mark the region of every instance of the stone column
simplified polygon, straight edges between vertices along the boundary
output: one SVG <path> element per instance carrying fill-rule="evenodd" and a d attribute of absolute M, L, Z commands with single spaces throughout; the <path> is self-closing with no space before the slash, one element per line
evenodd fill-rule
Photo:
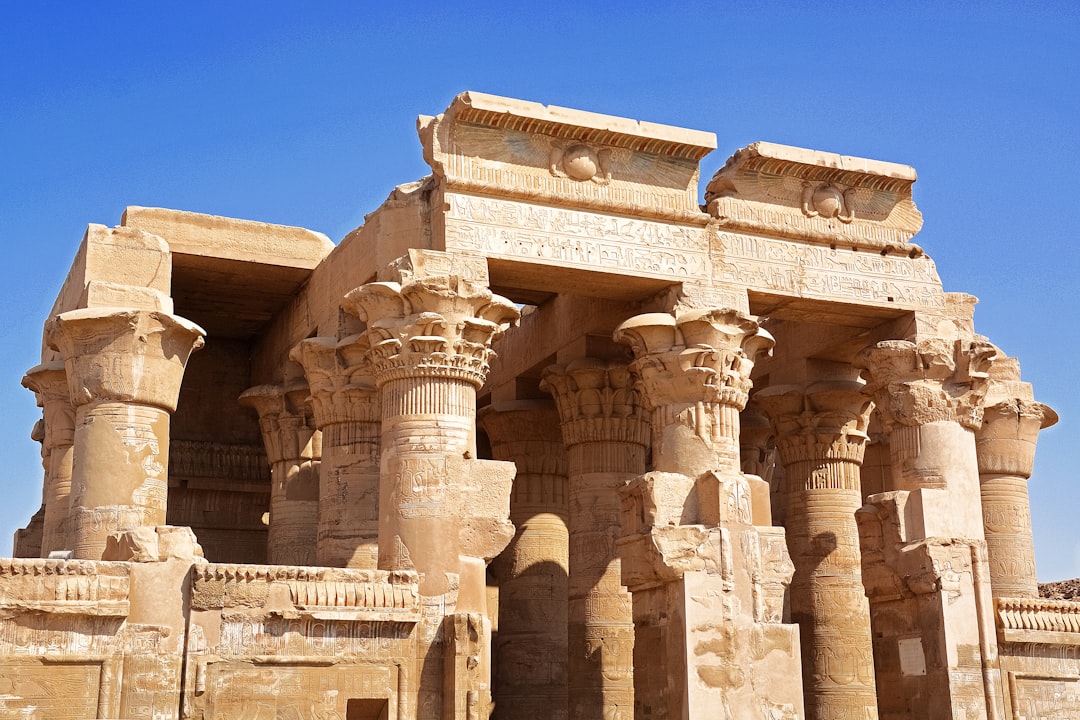
<path fill-rule="evenodd" d="M 981 428 L 976 433 L 976 448 L 979 470 L 983 516 L 992 591 L 995 597 L 1039 597 L 1027 485 L 1032 472 L 1038 432 L 1056 423 L 1058 418 L 1054 410 L 1033 400 L 1031 384 L 1020 382 L 1018 366 L 1013 379 L 992 380 Z"/>
<path fill-rule="evenodd" d="M 883 716 L 905 707 L 926 717 L 967 718 L 1000 717 L 1004 711 L 982 514 L 974 432 L 982 423 L 990 366 L 998 350 L 985 341 L 930 338 L 917 341 L 883 341 L 863 351 L 856 359 L 889 438 L 894 489 L 867 499 L 882 519 L 884 563 L 899 580 L 897 591 L 869 592 L 877 646 L 879 707 Z"/>
<path fill-rule="evenodd" d="M 629 481 L 621 490 L 623 534 L 619 541 L 623 580 L 632 592 L 635 629 L 635 668 L 663 668 L 663 672 L 635 672 L 635 716 L 665 720 L 758 717 L 803 717 L 797 627 L 782 624 L 784 588 L 791 577 L 791 562 L 784 544 L 783 529 L 771 527 L 769 485 L 759 477 L 742 474 L 740 452 L 740 413 L 746 406 L 756 354 L 772 347 L 772 338 L 747 316 L 728 308 L 639 315 L 624 323 L 615 331 L 615 339 L 632 346 L 637 386 L 652 416 L 652 471 Z"/>
<path fill-rule="evenodd" d="M 315 424 L 322 433 L 322 460 L 319 475 L 318 534 L 315 563 L 325 566 L 373 569 L 378 568 L 379 470 L 380 413 L 377 390 L 365 357 L 368 348 L 364 339 L 354 336 L 338 342 L 335 338 L 316 337 L 302 341 L 293 351 L 293 359 L 304 367 L 310 387 Z"/>
<path fill-rule="evenodd" d="M 568 583 L 567 462 L 556 410 L 549 402 L 517 401 L 485 407 L 478 418 L 488 436 L 494 459 L 514 462 L 517 470 L 510 501 L 510 518 L 516 529 L 514 539 L 492 565 L 499 582 L 499 631 L 495 643 L 496 680 L 494 686 L 495 720 L 518 718 L 525 720 L 565 720 L 567 715 L 567 623 Z"/>
<path fill-rule="evenodd" d="M 170 415 L 175 409 L 189 353 L 202 347 L 204 331 L 195 324 L 164 312 L 117 308 L 96 308 L 70 311 L 52 318 L 46 329 L 47 342 L 64 357 L 71 401 L 75 408 L 74 450 L 67 538 L 76 559 L 100 559 L 108 536 L 114 532 L 166 524 L 168 450 Z"/>
<path fill-rule="evenodd" d="M 43 457 L 45 461 L 46 471 L 43 498 L 45 507 L 41 556 L 48 557 L 51 551 L 68 549 L 67 523 L 70 506 L 70 499 L 75 417 L 69 394 L 66 374 L 62 360 L 36 366 L 28 371 L 21 383 L 36 394 L 44 416 Z"/>
<path fill-rule="evenodd" d="M 476 393 L 486 380 L 493 341 L 519 314 L 512 302 L 489 292 L 485 265 L 434 252 L 414 251 L 396 267 L 400 282 L 375 282 L 348 292 L 343 306 L 366 323 L 365 335 L 374 379 L 379 390 L 381 423 L 381 470 L 378 529 L 380 570 L 416 570 L 424 615 L 419 634 L 419 663 L 411 672 L 417 683 L 417 717 L 421 720 L 483 718 L 490 712 L 490 624 L 486 604 L 486 564 L 511 541 L 514 531 L 508 519 L 513 463 L 476 459 L 475 442 Z M 471 648 L 470 660 L 456 655 L 461 647 Z M 458 631 L 476 634 L 467 643 Z M 449 633 L 440 643 L 438 632 Z"/>
<path fill-rule="evenodd" d="M 785 468 L 785 496 L 787 541 L 795 569 L 790 591 L 791 617 L 801 627 L 804 694 L 807 720 L 829 720 L 846 717 L 877 718 L 877 703 L 869 606 L 862 580 L 860 542 L 855 513 L 863 506 L 859 472 L 868 438 L 867 429 L 873 402 L 863 394 L 863 383 L 836 381 L 815 383 L 808 386 L 771 386 L 755 394 L 753 401 L 769 415 L 775 428 L 779 456 Z"/>
<path fill-rule="evenodd" d="M 621 503 L 617 488 L 644 471 L 650 432 L 647 414 L 633 385 L 633 378 L 626 365 L 585 358 L 546 369 L 540 387 L 554 396 L 561 421 L 561 429 L 568 456 L 569 499 L 568 518 L 569 547 L 568 668 L 569 717 L 573 720 L 630 720 L 633 716 L 633 654 L 634 636 L 631 597 L 621 581 L 621 568 L 614 543 L 619 535 Z"/>
<path fill-rule="evenodd" d="M 322 437 L 314 426 L 306 400 L 309 390 L 304 382 L 295 380 L 286 385 L 262 385 L 253 387 L 241 394 L 239 402 L 257 411 L 267 459 L 271 467 L 271 490 L 267 545 L 267 562 L 271 564 L 306 566 L 316 565 L 316 535 L 319 500 L 319 480 Z"/>

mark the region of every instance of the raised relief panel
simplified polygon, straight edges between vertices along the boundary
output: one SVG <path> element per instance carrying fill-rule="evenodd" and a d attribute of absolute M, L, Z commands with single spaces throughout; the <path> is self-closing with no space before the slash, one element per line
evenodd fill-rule
<path fill-rule="evenodd" d="M 1012 719 L 1017 720 L 1068 720 L 1075 717 L 1080 707 L 1080 676 L 1049 676 L 1010 672 L 1008 678 L 1012 699 Z"/>
<path fill-rule="evenodd" d="M 447 250 L 482 254 L 491 258 L 629 274 L 675 281 L 707 281 L 710 276 L 708 241 L 704 229 L 560 208 L 544 207 L 513 200 L 483 198 L 447 193 L 445 240 Z"/>
<path fill-rule="evenodd" d="M 7 662 L 0 664 L 0 718 L 18 718 L 22 720 L 81 720 L 104 717 L 108 706 L 107 697 L 113 689 L 102 685 L 102 663 L 37 661 L 25 663 Z"/>
<path fill-rule="evenodd" d="M 927 256 L 913 257 L 870 253 L 840 246 L 832 248 L 728 231 L 724 225 L 712 226 L 712 277 L 714 282 L 744 286 L 758 291 L 780 295 L 908 309 L 940 309 L 945 307 L 945 299 L 934 263 Z"/>

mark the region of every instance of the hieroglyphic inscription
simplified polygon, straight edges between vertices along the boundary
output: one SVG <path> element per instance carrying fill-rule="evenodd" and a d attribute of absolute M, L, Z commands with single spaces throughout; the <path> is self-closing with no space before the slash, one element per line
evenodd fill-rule
<path fill-rule="evenodd" d="M 1076 717 L 1077 708 L 1080 708 L 1080 677 L 1073 676 L 1061 677 L 1035 676 L 1011 672 L 1009 679 L 1012 692 L 1013 716 L 1014 720 L 1066 720 Z"/>
<path fill-rule="evenodd" d="M 674 280 L 705 280 L 709 272 L 708 245 L 703 228 L 648 221 L 560 208 L 543 207 L 520 202 L 447 194 L 449 209 L 446 215 L 446 246 L 448 251 L 478 252 L 487 256 L 535 263 L 611 271 Z"/>
<path fill-rule="evenodd" d="M 45 720 L 62 719 L 80 720 L 87 718 L 100 717 L 98 710 L 101 663 L 38 663 L 32 664 L 0 664 L 0 718 L 18 718 L 22 720 Z"/>
<path fill-rule="evenodd" d="M 233 662 L 215 662 L 208 665 L 206 689 L 208 696 L 204 718 L 208 720 L 223 720 L 235 718 L 282 718 L 335 720 L 348 717 L 349 700 L 383 698 L 397 700 L 397 668 L 393 666 L 340 665 L 327 667 L 294 665 L 257 665 Z"/>
<path fill-rule="evenodd" d="M 854 251 L 719 231 L 715 236 L 712 275 L 714 282 L 734 284 L 784 295 L 859 303 L 870 303 L 903 308 L 939 308 L 945 306 L 941 285 L 933 262 L 927 257 L 912 258 Z"/>

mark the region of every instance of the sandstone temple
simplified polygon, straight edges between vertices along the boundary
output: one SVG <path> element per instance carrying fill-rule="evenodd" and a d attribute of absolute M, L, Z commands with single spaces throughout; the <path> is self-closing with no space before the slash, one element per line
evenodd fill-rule
<path fill-rule="evenodd" d="M 1034 396 L 1018 365 L 973 328 L 974 297 L 944 291 L 933 262 L 913 240 L 921 225 L 909 166 L 760 142 L 739 150 L 700 188 L 699 161 L 717 146 L 714 134 L 475 93 L 462 93 L 442 115 L 418 118 L 419 141 L 431 175 L 402 186 L 339 243 L 305 229 L 156 208 L 128 207 L 116 227 L 90 224 L 43 331 L 41 362 L 22 378 L 42 409 L 43 503 L 0 566 L 0 719 L 409 720 L 1059 720 L 1080 718 L 1080 604 L 1038 597 L 1027 489 L 1038 433 L 1058 418 Z"/>

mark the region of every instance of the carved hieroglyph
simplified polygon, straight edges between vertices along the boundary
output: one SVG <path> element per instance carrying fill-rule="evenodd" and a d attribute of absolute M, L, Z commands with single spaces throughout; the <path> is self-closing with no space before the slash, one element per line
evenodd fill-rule
<path fill-rule="evenodd" d="M 855 514 L 862 505 L 860 475 L 872 403 L 862 392 L 861 383 L 837 381 L 816 383 L 807 387 L 776 385 L 757 392 L 753 401 L 771 416 L 775 428 L 778 453 L 785 468 L 786 535 L 795 570 L 790 590 L 791 617 L 800 624 L 804 675 L 804 693 L 807 718 L 823 720 L 839 717 L 877 717 L 877 705 L 870 614 L 862 579 L 859 535 Z"/>
<path fill-rule="evenodd" d="M 550 402 L 518 401 L 489 406 L 481 410 L 478 419 L 489 438 L 494 459 L 514 462 L 517 469 L 510 501 L 510 518 L 515 527 L 515 538 L 491 566 L 499 586 L 498 636 L 493 649 L 496 674 L 494 683 L 495 719 L 518 718 L 565 720 L 567 713 L 567 611 L 568 595 L 567 462 L 556 410 Z"/>
<path fill-rule="evenodd" d="M 587 357 L 545 369 L 541 386 L 555 398 L 568 459 L 569 495 L 568 527 L 569 531 L 569 717 L 574 720 L 598 717 L 627 720 L 634 715 L 633 647 L 634 639 L 631 598 L 622 582 L 620 562 L 615 546 L 620 524 L 620 501 L 616 488 L 644 471 L 650 426 L 627 365 Z"/>
<path fill-rule="evenodd" d="M 68 541 L 76 559 L 100 559 L 108 534 L 134 528 L 164 525 L 166 517 L 169 415 L 174 410 L 189 353 L 202 347 L 204 330 L 185 319 L 162 312 L 112 308 L 67 311 L 51 320 L 46 333 L 50 343 L 64 357 L 71 402 L 76 407 Z"/>

